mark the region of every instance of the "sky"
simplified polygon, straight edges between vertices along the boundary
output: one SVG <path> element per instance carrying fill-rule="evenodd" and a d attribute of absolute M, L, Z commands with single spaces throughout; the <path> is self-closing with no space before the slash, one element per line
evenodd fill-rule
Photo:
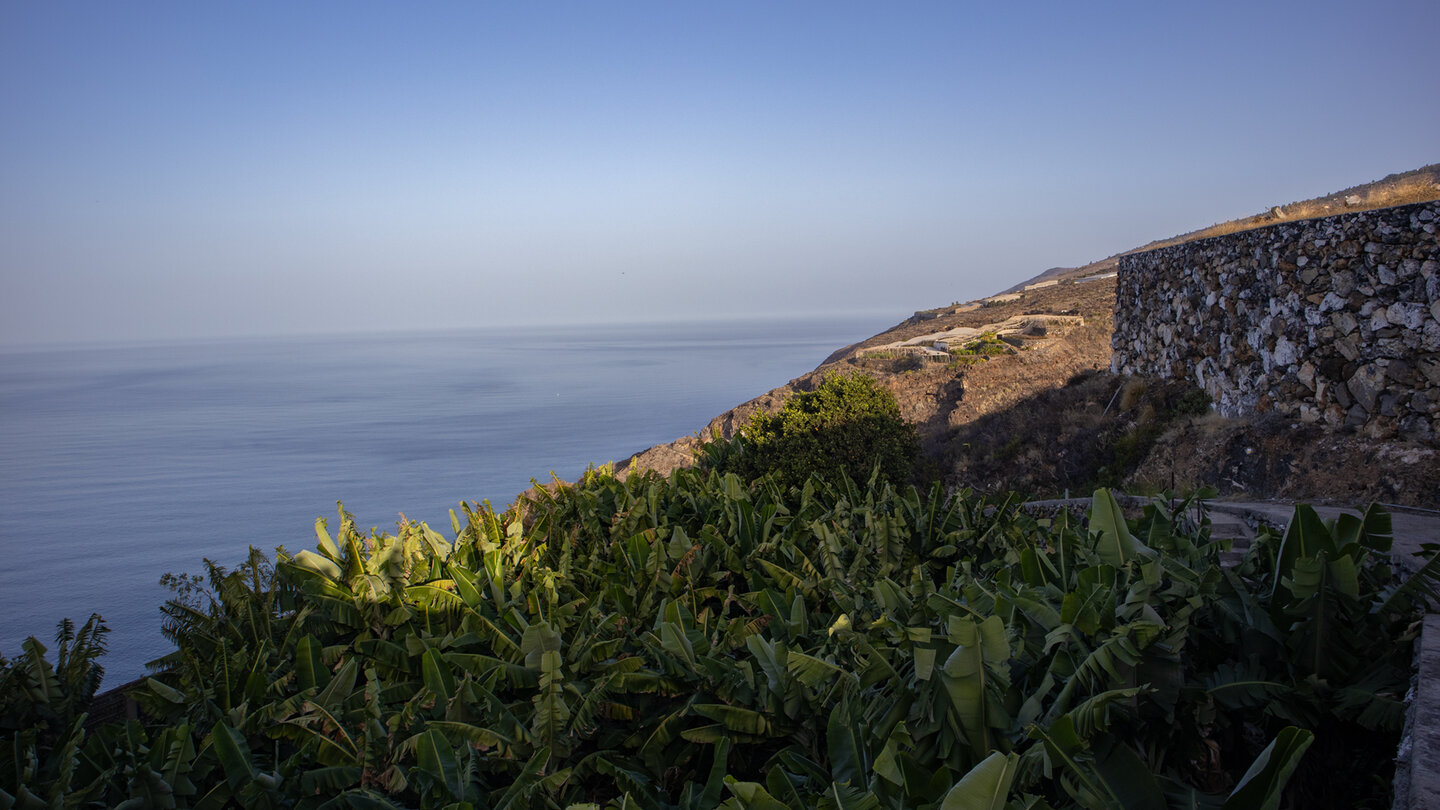
<path fill-rule="evenodd" d="M 1168 236 L 1440 161 L 1440 4 L 1433 0 L 1287 3 L 639 2 L 87 2 L 10 0 L 0 5 L 0 347 L 500 326 L 694 320 L 786 314 L 893 313 L 896 322 L 916 310 L 990 295 L 1054 266 L 1075 266 Z"/>

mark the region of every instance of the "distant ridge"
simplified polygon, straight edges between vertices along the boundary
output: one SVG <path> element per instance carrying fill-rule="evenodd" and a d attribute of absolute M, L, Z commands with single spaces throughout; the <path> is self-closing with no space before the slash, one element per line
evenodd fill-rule
<path fill-rule="evenodd" d="M 1022 282 L 1003 291 L 998 294 L 1007 294 L 1020 292 L 1027 286 L 1044 281 L 1062 278 L 1081 269 L 1074 267 L 1053 267 L 1032 278 Z"/>

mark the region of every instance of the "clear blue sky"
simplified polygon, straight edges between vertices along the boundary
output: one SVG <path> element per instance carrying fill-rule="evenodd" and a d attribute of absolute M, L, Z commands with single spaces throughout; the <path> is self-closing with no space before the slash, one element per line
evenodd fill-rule
<path fill-rule="evenodd" d="M 622 2 L 6 2 L 0 5 L 0 345 L 491 325 L 680 319 L 800 311 L 909 311 L 990 294 L 1052 266 L 1081 264 L 1159 238 L 1440 160 L 1440 2 L 1138 3 Z"/>

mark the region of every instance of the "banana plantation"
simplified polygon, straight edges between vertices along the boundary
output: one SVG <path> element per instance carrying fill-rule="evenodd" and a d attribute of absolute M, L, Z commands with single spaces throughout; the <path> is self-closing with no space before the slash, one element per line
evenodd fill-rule
<path fill-rule="evenodd" d="M 541 490 L 505 512 L 462 506 L 449 540 L 422 523 L 364 534 L 341 508 L 337 523 L 317 522 L 314 550 L 252 554 L 233 570 L 210 562 L 200 577 L 169 577 L 176 594 L 163 608 L 164 629 L 176 648 L 130 696 L 140 708 L 128 722 L 87 723 L 106 632 L 97 617 L 79 628 L 63 622 L 53 652 L 33 638 L 0 672 L 0 808 L 512 808 L 839 809 L 1238 808 L 1388 806 L 1388 769 L 1404 718 L 1417 620 L 1440 577 L 1440 562 L 1403 581 L 1389 563 L 1390 518 L 1377 509 L 1329 525 L 1301 506 L 1285 532 L 1263 532 L 1238 565 L 1220 564 L 1229 541 L 1212 537 L 1200 503 L 1160 499 L 1128 522 L 1111 493 L 1097 490 L 1087 512 L 1031 517 L 1011 499 L 812 478 L 800 488 L 698 469 L 667 476 L 590 474 L 578 484 Z"/>

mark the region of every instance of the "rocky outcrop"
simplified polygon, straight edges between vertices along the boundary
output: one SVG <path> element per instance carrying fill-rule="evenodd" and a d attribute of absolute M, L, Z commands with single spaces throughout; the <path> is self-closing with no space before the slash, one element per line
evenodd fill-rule
<path fill-rule="evenodd" d="M 1223 416 L 1274 412 L 1331 428 L 1354 427 L 1374 438 L 1404 437 L 1434 443 L 1440 431 L 1440 207 L 1440 201 L 1287 223 L 1125 256 L 1120 262 L 1115 309 L 1112 369 L 1120 373 L 1192 378 L 1207 391 Z"/>

